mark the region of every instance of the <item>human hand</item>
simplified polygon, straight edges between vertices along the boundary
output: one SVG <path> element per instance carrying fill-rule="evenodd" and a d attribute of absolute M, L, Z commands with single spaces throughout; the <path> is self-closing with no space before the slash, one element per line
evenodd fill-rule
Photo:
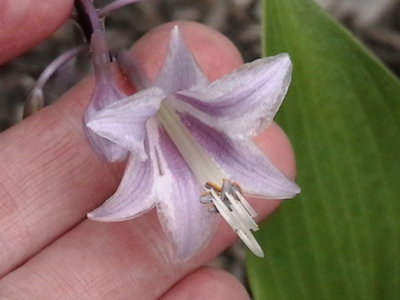
<path fill-rule="evenodd" d="M 168 255 L 169 242 L 162 232 L 155 213 L 151 212 L 136 219 L 119 223 L 100 223 L 87 220 L 86 213 L 101 204 L 116 189 L 123 170 L 123 165 L 108 164 L 96 155 L 85 138 L 82 128 L 82 115 L 92 93 L 93 79 L 86 79 L 68 92 L 56 103 L 46 108 L 0 135 L 0 249 L 0 298 L 11 299 L 214 299 L 248 299 L 246 292 L 239 282 L 225 272 L 203 266 L 235 241 L 235 233 L 222 221 L 209 246 L 188 262 L 176 263 Z M 33 1 L 3 1 L 0 5 L 0 19 L 8 21 L 7 29 L 0 34 L 0 44 L 13 46 L 1 47 L 0 63 L 25 50 L 47 35 L 65 20 L 73 1 L 44 1 L 40 9 Z M 179 23 L 184 38 L 210 79 L 214 80 L 242 64 L 240 56 L 235 47 L 221 35 L 203 26 L 192 23 Z M 150 77 L 155 77 L 162 64 L 167 48 L 169 34 L 172 24 L 166 24 L 148 34 L 134 45 L 133 51 Z M 295 163 L 290 144 L 284 133 L 275 123 L 256 139 L 272 162 L 291 178 L 295 176 Z M 261 220 L 279 206 L 278 201 L 252 200 Z M 22 11 L 26 12 L 24 18 L 20 19 L 12 15 Z M 16 32 L 9 30 L 9 26 L 14 27 L 21 22 Z"/>

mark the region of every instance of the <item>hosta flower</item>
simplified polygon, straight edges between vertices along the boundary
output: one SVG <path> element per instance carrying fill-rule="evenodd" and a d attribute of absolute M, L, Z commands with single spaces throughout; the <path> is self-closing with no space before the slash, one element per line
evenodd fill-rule
<path fill-rule="evenodd" d="M 272 165 L 252 140 L 253 136 L 270 124 L 287 91 L 291 74 L 291 63 L 288 54 L 257 60 L 244 65 L 237 70 L 210 84 L 182 39 L 177 26 L 172 31 L 168 54 L 159 75 L 153 83 L 144 78 L 134 76 L 144 89 L 128 98 L 119 101 L 92 115 L 86 125 L 95 133 L 127 149 L 131 152 L 123 179 L 115 194 L 101 206 L 88 214 L 89 219 L 103 221 L 120 221 L 134 218 L 156 207 L 161 225 L 174 244 L 177 258 L 184 260 L 190 257 L 205 245 L 214 231 L 217 210 L 233 228 L 250 249 L 257 255 L 262 256 L 262 251 L 250 231 L 259 229 L 253 219 L 255 212 L 245 198 L 246 195 L 269 199 L 280 199 L 291 198 L 299 192 L 298 186 L 283 175 L 277 168 Z"/>

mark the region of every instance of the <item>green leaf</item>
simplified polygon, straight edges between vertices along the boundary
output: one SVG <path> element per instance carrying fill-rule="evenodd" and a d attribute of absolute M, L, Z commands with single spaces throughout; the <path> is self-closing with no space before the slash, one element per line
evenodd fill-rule
<path fill-rule="evenodd" d="M 298 182 L 302 189 L 301 195 L 296 199 L 286 201 L 283 206 L 263 227 L 257 236 L 267 254 L 264 260 L 249 255 L 248 266 L 250 283 L 256 299 L 264 300 L 297 299 L 400 299 L 400 82 L 379 61 L 368 52 L 344 29 L 331 19 L 312 0 L 265 0 L 264 5 L 264 45 L 268 56 L 285 51 L 291 55 L 294 66 L 294 80 L 278 120 L 293 142 L 298 162 Z"/>

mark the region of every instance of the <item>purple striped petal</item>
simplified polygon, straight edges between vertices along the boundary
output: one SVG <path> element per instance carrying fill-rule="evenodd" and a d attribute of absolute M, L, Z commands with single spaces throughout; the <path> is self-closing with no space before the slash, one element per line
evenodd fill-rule
<path fill-rule="evenodd" d="M 160 156 L 162 174 L 158 180 L 158 191 L 157 210 L 161 224 L 165 232 L 170 238 L 175 246 L 175 255 L 178 260 L 187 260 L 202 249 L 207 243 L 214 232 L 216 221 L 215 214 L 209 212 L 206 206 L 200 203 L 199 199 L 202 189 L 199 183 L 167 134 L 163 129 L 160 129 L 159 142 L 159 158 Z"/>
<path fill-rule="evenodd" d="M 119 100 L 127 96 L 124 95 L 119 93 L 119 91 L 115 88 L 111 81 L 110 83 L 104 84 L 96 84 L 94 92 L 92 99 L 93 99 L 87 108 L 83 119 L 85 124 L 92 119 L 95 114 L 102 109 L 108 104 L 114 103 Z M 86 135 L 88 139 L 94 147 L 94 149 L 106 158 L 106 160 L 112 162 L 124 160 L 128 155 L 129 152 L 124 148 L 96 134 L 85 126 L 84 125 L 84 130 Z"/>
<path fill-rule="evenodd" d="M 116 144 L 94 133 L 84 125 L 84 131 L 87 138 L 97 153 L 105 158 L 108 162 L 115 162 L 124 160 L 128 155 L 129 151 L 119 145 Z M 86 122 L 85 120 L 84 118 L 84 122 Z"/>
<path fill-rule="evenodd" d="M 214 82 L 210 85 L 201 89 L 195 90 L 178 91 L 176 97 L 177 101 L 172 101 L 175 108 L 179 111 L 188 113 L 200 119 L 203 123 L 210 124 L 235 139 L 243 139 L 257 134 L 263 129 L 271 123 L 285 96 L 291 79 L 291 73 L 292 65 L 288 54 L 281 54 L 276 56 L 260 59 L 244 65 L 235 71 Z"/>
<path fill-rule="evenodd" d="M 134 153 L 142 160 L 148 159 L 144 146 L 144 140 L 146 133 L 146 124 L 147 120 L 156 114 L 164 96 L 163 92 L 157 88 L 151 88 L 137 93 L 118 102 L 94 114 L 90 120 L 86 124 L 93 132 L 117 144 Z"/>
<path fill-rule="evenodd" d="M 162 88 L 167 95 L 182 90 L 199 87 L 203 87 L 208 84 L 208 80 L 201 69 L 183 40 L 180 33 L 178 26 L 176 26 L 172 29 L 169 46 L 168 53 L 163 66 L 156 80 L 155 86 Z"/>
<path fill-rule="evenodd" d="M 259 198 L 276 199 L 287 199 L 293 197 L 300 192 L 299 187 L 293 182 L 286 177 L 266 158 L 264 153 L 250 140 L 242 141 L 232 140 L 223 133 L 203 123 L 197 119 L 189 115 L 183 115 L 182 120 L 194 137 L 213 159 L 218 166 L 235 181 L 239 183 L 243 188 L 245 193 Z"/>
<path fill-rule="evenodd" d="M 88 214 L 88 218 L 92 220 L 107 222 L 123 221 L 134 218 L 146 212 L 154 207 L 155 203 L 153 193 L 155 179 L 154 178 L 155 174 L 152 160 L 141 161 L 137 160 L 131 155 L 128 161 L 127 167 L 121 182 L 115 194 L 100 206 Z"/>

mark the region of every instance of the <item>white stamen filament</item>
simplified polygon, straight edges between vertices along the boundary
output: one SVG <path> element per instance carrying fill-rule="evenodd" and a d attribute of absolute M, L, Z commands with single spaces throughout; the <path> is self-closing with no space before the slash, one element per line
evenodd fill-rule
<path fill-rule="evenodd" d="M 258 230 L 258 226 L 251 217 L 250 215 L 245 216 L 238 211 L 240 210 L 235 210 L 232 206 L 232 210 L 230 210 L 221 198 L 217 194 L 212 188 L 210 191 L 212 198 L 213 203 L 226 221 L 233 229 L 238 235 L 245 244 L 255 255 L 260 257 L 264 257 L 263 251 L 251 232 L 250 229 L 254 230 Z M 225 195 L 229 195 L 227 199 L 232 198 L 232 202 L 237 202 L 231 195 L 227 194 Z"/>
<path fill-rule="evenodd" d="M 223 178 L 227 177 L 206 152 L 193 137 L 192 135 L 182 122 L 177 114 L 173 109 L 163 102 L 158 112 L 158 118 L 163 126 L 194 174 L 201 183 L 212 182 L 221 182 Z"/>
<path fill-rule="evenodd" d="M 235 191 L 235 194 L 243 205 L 244 207 L 251 217 L 253 217 L 253 218 L 257 216 L 257 212 L 256 212 L 245 198 L 239 191 Z"/>
<path fill-rule="evenodd" d="M 233 229 L 250 250 L 256 255 L 260 257 L 264 256 L 263 251 L 254 237 L 251 230 L 255 231 L 259 229 L 253 218 L 257 214 L 238 189 L 238 185 L 235 189 L 232 182 L 228 180 L 227 191 L 220 191 L 214 183 L 224 182 L 227 177 L 214 161 L 202 147 L 194 138 L 190 132 L 182 122 L 180 118 L 175 111 L 164 102 L 161 106 L 158 112 L 158 119 L 176 146 L 178 150 L 194 174 L 201 183 L 209 185 L 206 188 L 211 197 L 209 201 L 213 204 L 224 219 Z M 208 201 L 208 197 L 199 195 L 199 200 Z M 220 193 L 221 197 L 217 194 Z"/>
<path fill-rule="evenodd" d="M 253 231 L 257 231 L 259 228 L 252 217 L 249 214 L 242 204 L 240 202 L 233 198 L 233 196 L 228 193 L 225 195 L 229 201 L 231 205 L 232 209 L 232 211 L 236 210 L 238 218 L 244 226 L 249 228 L 253 230 Z"/>

